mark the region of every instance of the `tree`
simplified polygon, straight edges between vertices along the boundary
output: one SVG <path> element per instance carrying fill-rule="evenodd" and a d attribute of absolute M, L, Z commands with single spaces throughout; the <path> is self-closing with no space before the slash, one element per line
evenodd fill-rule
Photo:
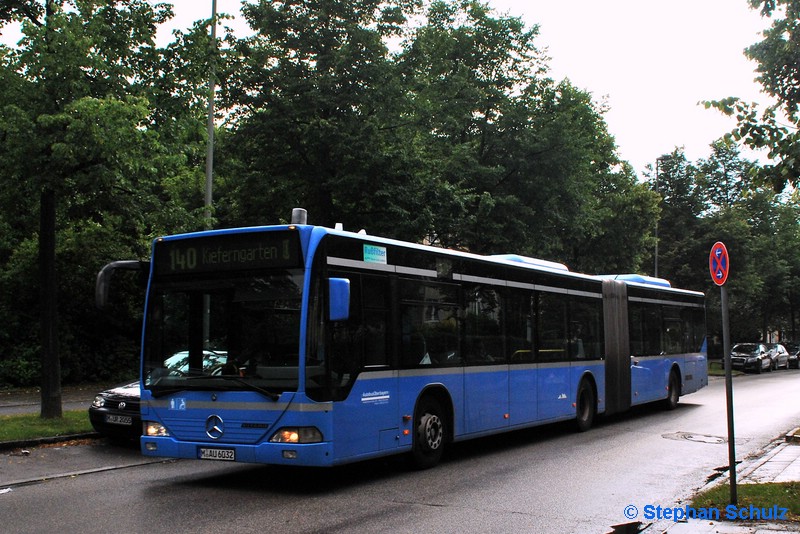
<path fill-rule="evenodd" d="M 524 209 L 517 197 L 507 194 L 519 180 L 518 158 L 531 111 L 531 100 L 522 94 L 543 67 L 540 55 L 532 44 L 538 29 L 529 29 L 517 18 L 495 16 L 485 4 L 472 1 L 432 2 L 427 8 L 425 21 L 410 34 L 398 59 L 412 99 L 411 116 L 420 141 L 417 145 L 424 165 L 419 171 L 435 207 L 429 207 L 426 233 L 429 241 L 448 247 L 468 249 L 477 252 L 496 251 L 516 236 L 520 242 L 522 225 L 513 225 Z M 506 240 L 500 237 L 506 229 Z"/>
<path fill-rule="evenodd" d="M 798 214 L 796 206 L 787 201 L 787 195 L 776 195 L 771 187 L 760 187 L 751 180 L 757 169 L 754 163 L 741 158 L 735 145 L 718 141 L 712 145 L 713 152 L 710 158 L 695 165 L 697 190 L 705 203 L 704 211 L 696 224 L 698 240 L 705 245 L 705 254 L 714 241 L 724 241 L 731 255 L 732 274 L 728 281 L 731 304 L 731 330 L 742 340 L 764 339 L 772 333 L 779 332 L 782 339 L 795 334 L 795 310 L 797 297 L 793 291 L 800 263 L 798 253 Z M 711 292 L 709 309 L 714 317 L 718 305 L 716 292 Z M 718 324 L 718 318 L 714 318 L 709 324 Z"/>
<path fill-rule="evenodd" d="M 642 203 L 633 174 L 620 163 L 603 118 L 604 109 L 593 102 L 590 94 L 565 81 L 557 84 L 546 76 L 546 59 L 535 46 L 536 28 L 527 28 L 519 18 L 496 15 L 486 4 L 473 0 L 433 1 L 417 16 L 415 3 L 362 1 L 353 3 L 323 2 L 314 9 L 291 1 L 263 1 L 244 9 L 256 35 L 239 44 L 238 79 L 225 91 L 226 106 L 233 117 L 220 159 L 224 175 L 238 178 L 223 198 L 232 224 L 256 224 L 285 218 L 292 206 L 305 205 L 315 223 L 342 222 L 349 228 L 481 253 L 513 252 L 564 260 L 588 269 L 623 265 L 635 269 L 642 242 L 629 231 L 626 249 L 594 261 L 583 250 L 596 240 L 611 236 L 607 229 L 622 208 L 637 219 L 627 221 L 631 228 L 644 228 L 654 206 Z M 596 193 L 604 188 L 614 194 L 608 206 Z M 391 52 L 388 41 L 403 36 L 398 52 Z"/>
<path fill-rule="evenodd" d="M 40 231 L 36 232 L 27 215 L 16 233 L 14 252 L 7 259 L 23 267 L 27 263 L 22 244 L 38 237 L 39 274 L 41 291 L 42 417 L 58 417 L 61 413 L 60 390 L 61 360 L 57 341 L 74 341 L 57 322 L 57 266 L 67 253 L 63 245 L 81 246 L 80 236 L 98 240 L 95 247 L 82 247 L 93 261 L 91 266 L 75 258 L 65 271 L 70 275 L 76 268 L 96 270 L 104 252 L 125 248 L 137 255 L 146 255 L 145 237 L 157 229 L 157 219 L 143 216 L 148 212 L 170 213 L 161 202 L 170 203 L 170 190 L 163 187 L 162 178 L 183 174 L 181 162 L 173 156 L 175 146 L 168 148 L 153 126 L 156 115 L 149 110 L 160 56 L 153 45 L 156 26 L 172 15 L 166 4 L 152 6 L 144 0 L 104 1 L 48 1 L 40 2 L 19 2 L 9 6 L 5 14 L 22 21 L 24 38 L 19 49 L 3 50 L 2 74 L 8 97 L 0 112 L 0 135 L 3 139 L 4 190 L 14 196 L 3 199 L 4 205 L 37 213 L 35 206 L 14 207 L 21 183 L 39 198 Z M 79 311 L 84 324 L 91 324 L 86 306 Z M 90 302 L 91 293 L 77 297 L 78 304 Z M 103 228 L 121 233 L 121 237 L 99 230 Z M 6 277 L 5 282 L 13 285 L 16 281 Z"/>
<path fill-rule="evenodd" d="M 743 199 L 745 192 L 752 187 L 752 177 L 758 170 L 757 166 L 752 162 L 742 159 L 738 148 L 735 144 L 727 143 L 723 140 L 718 140 L 711 144 L 712 154 L 707 160 L 700 160 L 696 166 L 699 173 L 697 177 L 698 186 L 702 192 L 706 210 L 715 211 L 729 208 L 738 203 Z"/>
<path fill-rule="evenodd" d="M 766 92 L 776 99 L 777 103 L 760 111 L 756 104 L 743 102 L 735 97 L 706 103 L 707 107 L 714 107 L 728 115 L 735 115 L 738 123 L 736 129 L 728 135 L 730 139 L 743 142 L 751 148 L 766 150 L 773 163 L 763 165 L 758 174 L 762 183 L 769 184 L 777 192 L 783 191 L 787 184 L 797 186 L 800 176 L 800 0 L 749 0 L 751 7 L 761 9 L 762 14 L 773 19 L 772 26 L 763 33 L 764 39 L 746 49 L 745 54 L 757 63 L 758 80 Z"/>
<path fill-rule="evenodd" d="M 655 243 L 653 243 L 653 256 L 648 257 L 659 277 L 669 279 L 675 286 L 691 288 L 703 287 L 698 275 L 697 265 L 702 265 L 702 249 L 705 245 L 700 243 L 698 232 L 700 218 L 704 210 L 702 192 L 697 181 L 697 169 L 686 158 L 682 148 L 676 148 L 671 153 L 662 155 L 658 160 L 658 168 L 650 175 L 650 187 L 660 198 L 659 205 L 660 213 L 657 219 L 657 257 Z"/>
<path fill-rule="evenodd" d="M 593 101 L 590 94 L 573 86 L 568 80 L 556 83 L 547 76 L 546 57 L 536 48 L 537 27 L 527 28 L 518 17 L 498 16 L 482 2 L 466 1 L 431 3 L 426 21 L 411 34 L 399 58 L 410 84 L 415 122 L 425 165 L 428 187 L 437 203 L 431 213 L 428 240 L 448 247 L 461 248 L 480 253 L 513 252 L 563 261 L 577 269 L 598 272 L 614 268 L 635 269 L 642 243 L 631 231 L 627 240 L 613 233 L 617 215 L 627 209 L 629 228 L 642 228 L 648 217 L 640 218 L 641 198 L 636 198 L 635 176 L 619 162 L 614 141 L 603 119 L 604 108 Z M 622 245 L 593 257 L 593 245 L 602 242 Z M 597 193 L 602 191 L 611 193 L 605 198 Z"/>
<path fill-rule="evenodd" d="M 231 184 L 233 200 L 228 200 L 236 224 L 257 224 L 286 218 L 292 207 L 307 207 L 312 221 L 332 225 L 339 221 L 352 230 L 363 226 L 374 230 L 377 221 L 403 235 L 403 226 L 414 222 L 389 221 L 392 210 L 403 210 L 403 197 L 398 195 L 395 181 L 407 175 L 406 166 L 396 161 L 409 153 L 401 144 L 401 125 L 392 113 L 406 108 L 391 64 L 386 39 L 398 35 L 399 27 L 414 5 L 404 1 L 359 0 L 351 2 L 324 0 L 313 5 L 299 1 L 264 1 L 244 6 L 243 13 L 256 34 L 241 41 L 237 51 L 242 60 L 235 65 L 236 75 L 222 91 L 222 106 L 231 111 L 231 137 L 221 148 L 222 173 L 231 173 L 225 167 L 236 164 L 236 184 Z"/>
<path fill-rule="evenodd" d="M 591 227 L 586 232 L 573 242 L 572 260 L 567 260 L 569 265 L 582 272 L 607 274 L 648 273 L 654 242 L 653 232 L 654 228 L 653 222 L 659 214 L 658 196 L 643 183 L 639 183 L 637 173 L 627 164 L 620 170 L 609 170 L 603 176 L 598 188 L 593 190 L 597 197 L 597 206 Z"/>
<path fill-rule="evenodd" d="M 79 39 L 85 32 L 100 29 L 94 36 L 98 40 L 90 44 L 112 45 L 118 35 L 103 31 L 102 24 L 81 23 L 94 15 L 101 21 L 111 14 L 111 10 L 101 8 L 94 13 L 96 6 L 88 3 L 73 7 L 82 11 L 83 20 L 63 10 L 64 2 L 47 0 L 42 8 L 37 3 L 35 11 L 22 4 L 16 16 L 26 19 L 27 47 L 12 59 L 25 66 L 26 77 L 35 88 L 37 96 L 27 102 L 26 108 L 15 106 L 18 113 L 25 116 L 33 134 L 27 138 L 31 159 L 17 161 L 18 170 L 39 192 L 39 269 L 41 284 L 41 319 L 42 417 L 61 417 L 60 362 L 58 350 L 57 316 L 56 239 L 57 196 L 68 190 L 64 187 L 77 171 L 92 167 L 96 162 L 77 158 L 66 149 L 70 146 L 62 141 L 69 133 L 70 120 L 81 113 L 73 105 L 110 90 L 108 82 L 126 84 L 125 75 L 131 72 L 125 68 L 129 42 L 125 42 L 125 48 L 98 46 L 92 51 L 86 40 Z M 118 76 L 98 77 L 115 72 Z"/>

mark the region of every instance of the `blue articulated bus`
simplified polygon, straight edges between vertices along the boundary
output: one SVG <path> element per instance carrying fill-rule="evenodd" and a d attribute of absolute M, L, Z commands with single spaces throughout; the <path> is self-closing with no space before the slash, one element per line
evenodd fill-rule
<path fill-rule="evenodd" d="M 707 386 L 703 293 L 671 288 L 666 281 L 630 275 L 598 277 L 570 272 L 564 265 L 516 256 L 483 256 L 305 224 L 302 215 L 294 224 L 209 231 L 158 238 L 154 241 L 151 262 L 113 262 L 98 275 L 98 301 L 106 300 L 110 275 L 115 269 L 136 267 L 149 270 L 142 344 L 141 377 L 142 452 L 151 456 L 309 466 L 330 466 L 406 452 L 420 468 L 436 465 L 448 443 L 559 421 L 574 420 L 579 430 L 589 430 L 596 415 L 622 412 L 635 405 L 657 401 L 674 409 L 680 396 Z"/>

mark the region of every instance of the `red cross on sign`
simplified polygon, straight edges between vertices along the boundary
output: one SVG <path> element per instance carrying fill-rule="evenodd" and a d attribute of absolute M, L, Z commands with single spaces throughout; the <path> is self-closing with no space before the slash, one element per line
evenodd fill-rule
<path fill-rule="evenodd" d="M 709 268 L 712 280 L 716 285 L 720 286 L 724 285 L 727 279 L 729 271 L 729 258 L 727 250 L 725 246 L 722 242 L 716 242 L 712 248 L 709 257 Z"/>

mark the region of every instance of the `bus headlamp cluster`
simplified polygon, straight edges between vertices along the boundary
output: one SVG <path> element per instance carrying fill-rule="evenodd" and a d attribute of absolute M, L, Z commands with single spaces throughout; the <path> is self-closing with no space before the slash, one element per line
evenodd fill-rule
<path fill-rule="evenodd" d="M 145 421 L 143 427 L 144 425 L 144 435 L 150 437 L 164 437 L 169 436 L 169 433 L 165 427 L 161 424 L 157 422 L 149 421 Z"/>
<path fill-rule="evenodd" d="M 322 441 L 322 433 L 315 427 L 283 427 L 274 433 L 269 442 L 274 443 L 300 444 L 313 443 L 318 443 Z"/>

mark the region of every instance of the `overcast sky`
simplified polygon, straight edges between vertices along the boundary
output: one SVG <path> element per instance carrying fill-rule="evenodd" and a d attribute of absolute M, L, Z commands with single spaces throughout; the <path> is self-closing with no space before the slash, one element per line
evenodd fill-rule
<path fill-rule="evenodd" d="M 676 0 L 664 1 L 642 0 L 491 0 L 491 5 L 540 27 L 540 46 L 548 46 L 553 76 L 557 79 L 569 78 L 573 84 L 592 93 L 596 99 L 606 97 L 611 110 L 605 115 L 611 133 L 616 138 L 622 158 L 630 161 L 639 172 L 676 146 L 683 146 L 691 161 L 709 156 L 708 144 L 732 129 L 736 122 L 702 106 L 697 102 L 735 96 L 751 101 L 768 102 L 754 79 L 756 65 L 742 55 L 745 48 L 761 40 L 760 33 L 771 24 L 748 6 L 747 0 Z"/>

